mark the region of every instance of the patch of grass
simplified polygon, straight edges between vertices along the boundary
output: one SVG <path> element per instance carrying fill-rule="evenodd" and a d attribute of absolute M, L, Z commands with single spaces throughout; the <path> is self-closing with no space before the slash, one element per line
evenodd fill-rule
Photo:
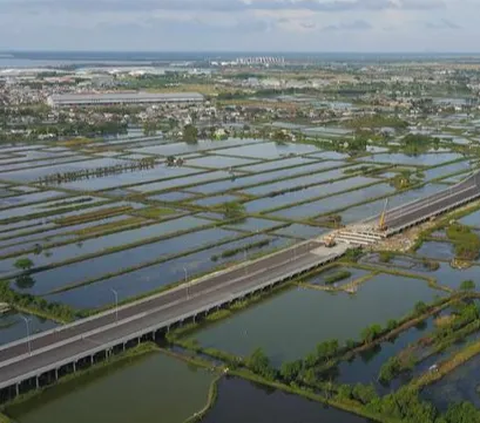
<path fill-rule="evenodd" d="M 68 217 L 56 219 L 54 221 L 55 224 L 63 226 L 68 226 L 86 223 L 93 221 L 100 220 L 105 218 L 127 213 L 132 210 L 132 206 L 123 206 L 119 207 L 114 207 L 90 212 Z"/>
<path fill-rule="evenodd" d="M 82 237 L 96 235 L 101 234 L 107 232 L 118 231 L 122 230 L 127 227 L 135 226 L 139 226 L 147 222 L 144 218 L 138 217 L 131 217 L 118 221 L 103 224 L 90 227 L 75 231 L 75 234 Z"/>
<path fill-rule="evenodd" d="M 147 208 L 135 211 L 135 215 L 146 218 L 156 219 L 171 215 L 175 213 L 175 210 L 169 209 L 171 208 L 155 207 L 150 207 L 152 208 Z"/>

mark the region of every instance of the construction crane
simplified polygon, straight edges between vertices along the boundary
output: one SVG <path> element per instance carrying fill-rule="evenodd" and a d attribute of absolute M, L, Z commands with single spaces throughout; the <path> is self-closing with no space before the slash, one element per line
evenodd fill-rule
<path fill-rule="evenodd" d="M 335 238 L 334 234 L 329 234 L 331 235 L 328 235 L 323 239 L 325 247 L 329 248 L 333 248 L 336 244 Z"/>
<path fill-rule="evenodd" d="M 379 229 L 382 231 L 386 231 L 387 229 L 386 221 L 386 217 L 389 199 L 387 198 L 385 202 L 384 209 L 380 217 L 379 224 Z"/>

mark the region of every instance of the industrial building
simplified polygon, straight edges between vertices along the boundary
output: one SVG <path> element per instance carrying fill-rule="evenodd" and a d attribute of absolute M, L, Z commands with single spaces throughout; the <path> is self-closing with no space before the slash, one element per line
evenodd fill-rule
<path fill-rule="evenodd" d="M 83 93 L 75 94 L 57 94 L 53 95 L 48 98 L 48 104 L 53 107 L 64 107 L 85 106 L 108 105 L 131 104 L 153 104 L 176 103 L 199 103 L 204 101 L 204 95 L 197 93 L 163 93 L 159 94 L 155 93 L 137 92 L 120 92 L 116 93 L 91 93 L 87 94 Z"/>

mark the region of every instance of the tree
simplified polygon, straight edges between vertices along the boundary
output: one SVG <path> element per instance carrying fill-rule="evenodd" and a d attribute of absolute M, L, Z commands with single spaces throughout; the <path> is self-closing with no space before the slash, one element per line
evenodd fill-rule
<path fill-rule="evenodd" d="M 475 408 L 475 406 L 468 402 L 459 403 L 450 405 L 445 415 L 445 419 L 447 423 L 480 423 L 480 411 Z"/>
<path fill-rule="evenodd" d="M 183 134 L 183 141 L 187 142 L 188 143 L 196 143 L 198 140 L 198 129 L 194 126 L 190 124 L 189 124 L 184 127 Z"/>
<path fill-rule="evenodd" d="M 378 396 L 375 389 L 372 385 L 367 385 L 367 386 L 360 384 L 356 384 L 353 389 L 352 393 L 353 397 L 359 401 L 364 404 L 367 404 L 378 398 Z"/>
<path fill-rule="evenodd" d="M 286 362 L 282 364 L 280 371 L 281 376 L 286 382 L 290 383 L 296 380 L 302 370 L 303 365 L 301 360 L 295 360 L 297 361 L 290 362 Z"/>
<path fill-rule="evenodd" d="M 34 279 L 30 274 L 21 274 L 15 278 L 15 283 L 20 290 L 25 290 L 30 289 L 34 286 L 36 281 Z"/>
<path fill-rule="evenodd" d="M 244 205 L 240 203 L 236 202 L 226 202 L 228 203 L 224 203 L 223 208 L 224 215 L 226 219 L 240 219 L 244 217 L 246 211 Z"/>
<path fill-rule="evenodd" d="M 380 382 L 384 383 L 388 383 L 393 379 L 400 373 L 401 369 L 401 363 L 399 358 L 395 356 L 392 356 L 383 364 L 380 370 L 379 374 L 379 378 Z"/>
<path fill-rule="evenodd" d="M 269 359 L 261 348 L 257 348 L 246 360 L 246 366 L 255 373 L 256 373 L 268 379 L 273 379 L 275 376 L 275 371 L 271 364 Z"/>
<path fill-rule="evenodd" d="M 416 303 L 414 307 L 414 311 L 416 315 L 420 315 L 426 313 L 428 310 L 428 306 L 422 301 L 420 301 Z"/>
<path fill-rule="evenodd" d="M 466 280 L 462 282 L 460 286 L 460 290 L 465 291 L 471 291 L 476 289 L 476 285 L 474 281 L 470 280 Z"/>
<path fill-rule="evenodd" d="M 14 263 L 14 267 L 20 270 L 27 271 L 29 271 L 34 265 L 34 263 L 28 258 L 20 258 Z"/>
<path fill-rule="evenodd" d="M 317 360 L 320 361 L 328 360 L 328 359 L 332 358 L 338 353 L 339 349 L 339 344 L 338 340 L 334 339 L 326 341 L 325 341 L 317 345 L 316 350 Z"/>
<path fill-rule="evenodd" d="M 398 322 L 394 319 L 390 319 L 389 321 L 388 319 L 387 325 L 386 327 L 388 331 L 392 331 L 396 329 L 398 326 Z"/>
<path fill-rule="evenodd" d="M 382 332 L 382 328 L 381 326 L 377 324 L 372 324 L 374 325 L 369 326 L 362 331 L 361 336 L 364 343 L 369 343 L 376 339 Z"/>
<path fill-rule="evenodd" d="M 156 122 L 152 121 L 146 121 L 143 125 L 143 132 L 145 136 L 152 136 L 156 135 L 157 131 L 157 126 Z"/>

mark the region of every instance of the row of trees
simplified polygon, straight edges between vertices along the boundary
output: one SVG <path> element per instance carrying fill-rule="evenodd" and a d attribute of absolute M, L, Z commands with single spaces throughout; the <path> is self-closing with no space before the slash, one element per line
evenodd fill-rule
<path fill-rule="evenodd" d="M 151 169 L 157 165 L 154 157 L 144 158 L 138 161 L 134 161 L 123 164 L 119 164 L 111 166 L 100 167 L 91 169 L 83 169 L 76 171 L 50 174 L 38 179 L 38 183 L 43 184 L 50 184 L 54 183 L 58 184 L 68 182 L 72 182 L 85 179 L 106 177 L 107 176 L 119 174 L 129 171 L 133 171 Z"/>

